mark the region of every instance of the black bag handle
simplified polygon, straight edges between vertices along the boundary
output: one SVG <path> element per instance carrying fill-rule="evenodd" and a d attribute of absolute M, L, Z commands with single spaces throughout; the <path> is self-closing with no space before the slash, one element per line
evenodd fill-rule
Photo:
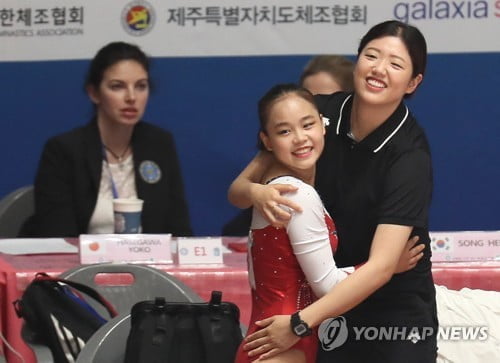
<path fill-rule="evenodd" d="M 213 290 L 211 294 L 211 298 L 209 304 L 216 307 L 220 306 L 222 301 L 222 292 L 220 291 Z"/>
<path fill-rule="evenodd" d="M 127 341 L 125 363 L 152 361 L 151 357 L 161 354 L 162 362 L 171 363 L 183 362 L 228 363 L 233 362 L 237 350 L 243 338 L 239 322 L 239 309 L 234 303 L 222 301 L 222 292 L 213 290 L 209 302 L 168 302 L 165 297 L 157 297 L 153 300 L 140 301 L 131 308 L 131 329 Z M 189 351 L 181 350 L 186 344 L 187 338 L 192 347 Z"/>
<path fill-rule="evenodd" d="M 240 317 L 240 312 L 238 306 L 231 302 L 222 301 L 222 292 L 220 291 L 212 290 L 211 297 L 208 302 L 176 302 L 166 301 L 165 297 L 157 297 L 153 300 L 146 300 L 135 303 L 131 309 L 131 314 L 133 318 L 135 311 L 164 311 L 181 313 L 179 312 L 193 312 L 202 313 L 210 310 L 212 319 L 219 319 L 222 314 L 233 316 L 238 322 Z"/>
<path fill-rule="evenodd" d="M 113 305 L 102 296 L 98 292 L 92 288 L 86 285 L 73 281 L 57 277 L 52 277 L 47 274 L 43 272 L 40 272 L 35 275 L 33 282 L 40 281 L 47 281 L 60 282 L 72 287 L 79 291 L 84 293 L 91 297 L 105 307 L 108 312 L 112 318 L 117 316 L 118 314 L 116 310 Z"/>

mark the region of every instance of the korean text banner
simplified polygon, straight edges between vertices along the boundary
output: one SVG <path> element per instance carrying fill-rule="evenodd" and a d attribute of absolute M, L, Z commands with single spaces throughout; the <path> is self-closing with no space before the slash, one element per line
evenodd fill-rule
<path fill-rule="evenodd" d="M 499 32 L 500 0 L 473 1 L 469 0 L 426 0 L 422 1 L 362 0 L 164 0 L 135 1 L 69 0 L 0 0 L 0 61 L 68 59 L 83 59 L 92 57 L 96 49 L 110 41 L 121 40 L 139 44 L 152 56 L 226 56 L 319 54 L 323 53 L 354 54 L 360 38 L 371 26 L 384 20 L 397 19 L 419 27 L 427 38 L 430 52 L 439 53 L 462 52 L 500 52 Z"/>

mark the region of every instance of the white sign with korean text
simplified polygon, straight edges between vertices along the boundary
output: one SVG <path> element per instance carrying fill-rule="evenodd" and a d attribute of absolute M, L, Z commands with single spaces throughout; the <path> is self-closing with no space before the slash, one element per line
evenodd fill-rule
<path fill-rule="evenodd" d="M 221 238 L 177 238 L 178 252 L 178 260 L 179 264 L 212 264 L 214 263 L 223 264 L 223 247 Z"/>
<path fill-rule="evenodd" d="M 80 236 L 80 263 L 85 264 L 111 262 L 126 263 L 124 262 L 157 264 L 172 263 L 171 242 L 171 234 L 98 234 L 94 235 L 88 234 L 84 234 Z"/>
<path fill-rule="evenodd" d="M 112 41 L 121 40 L 137 44 L 152 57 L 187 56 L 239 56 L 268 55 L 355 54 L 360 37 L 372 26 L 384 20 L 395 19 L 417 26 L 427 39 L 430 53 L 467 52 L 500 52 L 498 37 L 500 30 L 500 0 L 470 1 L 446 0 L 442 1 L 356 0 L 333 1 L 329 0 L 196 0 L 187 2 L 182 0 L 114 1 L 90 0 L 0 0 L 0 57 L 0 61 L 54 60 L 61 59 L 91 59 L 99 48 Z"/>

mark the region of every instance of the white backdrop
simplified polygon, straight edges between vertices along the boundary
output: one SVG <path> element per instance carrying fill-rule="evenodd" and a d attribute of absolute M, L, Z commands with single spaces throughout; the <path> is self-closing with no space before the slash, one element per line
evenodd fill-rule
<path fill-rule="evenodd" d="M 346 0 L 153 0 L 146 1 L 87 0 L 0 0 L 0 61 L 75 59 L 90 59 L 98 48 L 109 41 L 120 40 L 138 43 L 150 56 L 215 56 L 319 54 L 323 53 L 354 54 L 360 37 L 371 26 L 381 21 L 394 18 L 417 25 L 427 38 L 430 53 L 473 52 L 500 52 L 500 0 L 475 1 L 469 0 L 438 1 Z"/>

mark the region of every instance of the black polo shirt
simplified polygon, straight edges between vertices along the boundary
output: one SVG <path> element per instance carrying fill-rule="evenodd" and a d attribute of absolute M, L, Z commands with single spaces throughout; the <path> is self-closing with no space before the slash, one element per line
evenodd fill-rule
<path fill-rule="evenodd" d="M 420 241 L 426 244 L 423 257 L 416 267 L 408 272 L 396 275 L 363 303 L 349 313 L 360 314 L 359 318 L 366 323 L 376 314 L 375 318 L 378 322 L 385 317 L 392 322 L 409 315 L 416 320 L 411 323 L 435 325 L 435 293 L 431 271 L 428 225 L 428 214 L 432 190 L 432 171 L 429 147 L 425 134 L 405 105 L 401 103 L 393 114 L 379 127 L 357 144 L 349 135 L 353 95 L 345 93 L 336 93 L 332 95 L 315 96 L 321 114 L 331 120 L 327 129 L 325 149 L 318 163 L 316 187 L 336 225 L 340 242 L 335 258 L 339 266 L 351 266 L 367 261 L 373 237 L 378 224 L 390 224 L 414 226 L 412 235 L 420 235 Z"/>

